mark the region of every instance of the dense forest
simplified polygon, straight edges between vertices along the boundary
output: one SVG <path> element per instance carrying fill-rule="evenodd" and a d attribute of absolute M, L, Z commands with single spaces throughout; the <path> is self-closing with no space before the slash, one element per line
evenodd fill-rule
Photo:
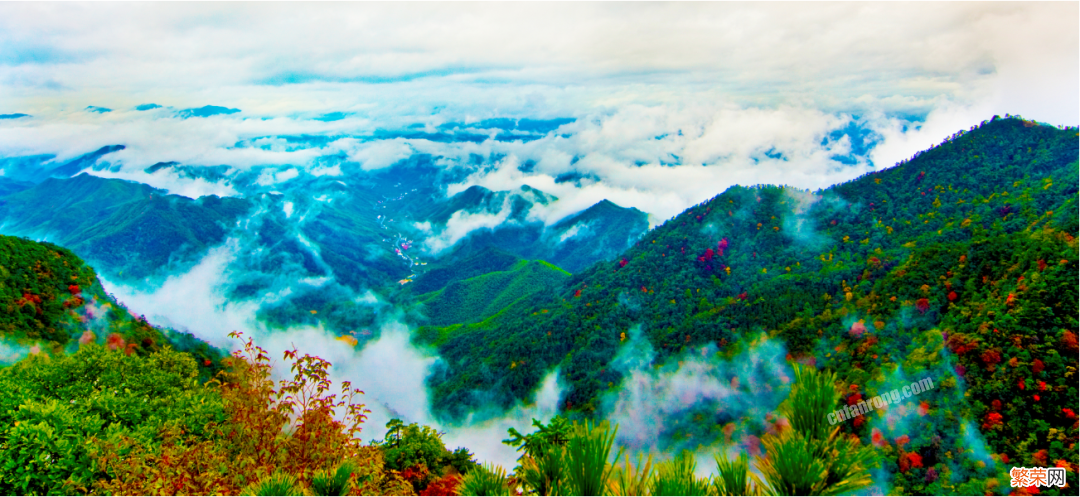
<path fill-rule="evenodd" d="M 604 416 L 603 396 L 618 390 L 626 374 L 612 361 L 637 326 L 655 349 L 654 367 L 712 346 L 719 357 L 735 357 L 747 338 L 763 332 L 782 341 L 792 360 L 836 371 L 849 390 L 848 402 L 890 390 L 898 374 L 934 373 L 951 390 L 925 402 L 918 430 L 891 430 L 909 437 L 893 452 L 923 454 L 923 461 L 942 461 L 938 470 L 925 463 L 909 477 L 900 456 L 886 467 L 905 494 L 953 492 L 937 479 L 950 457 L 962 454 L 960 465 L 987 467 L 1011 461 L 1031 466 L 1060 461 L 1076 468 L 1077 348 L 1077 130 L 1055 128 L 1014 117 L 989 120 L 895 166 L 816 193 L 778 186 L 734 187 L 660 225 L 621 257 L 576 274 L 564 289 L 545 298 L 522 299 L 482 322 L 421 330 L 419 339 L 437 339 L 443 366 L 429 379 L 434 406 L 450 419 L 461 416 L 488 401 L 493 384 L 503 407 L 530 396 L 547 372 L 558 367 L 569 388 L 562 402 L 570 416 Z M 670 448 L 719 439 L 723 416 L 715 413 L 697 431 L 670 433 Z M 962 453 L 970 438 L 966 429 L 985 434 L 987 456 Z M 869 441 L 873 424 L 862 420 L 842 428 Z"/>
<path fill-rule="evenodd" d="M 282 359 L 293 367 L 282 382 L 270 378 L 270 357 L 252 341 L 230 355 L 180 332 L 154 327 L 105 293 L 94 271 L 65 247 L 0 236 L 0 328 L 5 366 L 0 374 L 0 490 L 8 494 L 259 494 L 579 495 L 836 494 L 880 491 L 895 494 L 1032 494 L 1041 489 L 1010 488 L 1007 470 L 1013 466 L 1065 467 L 1071 480 L 1078 474 L 1078 341 L 1078 132 L 1006 116 L 985 122 L 897 165 L 818 192 L 770 185 L 731 188 L 656 227 L 622 254 L 570 274 L 554 265 L 488 248 L 432 270 L 394 296 L 426 315 L 413 340 L 436 348 L 441 358 L 428 382 L 433 410 L 452 423 L 494 400 L 502 408 L 531 401 L 543 379 L 556 368 L 566 387 L 556 419 L 535 421 L 531 434 L 511 430 L 507 441 L 522 453 L 513 470 L 477 463 L 467 448 L 448 449 L 435 429 L 393 419 L 386 427 L 368 426 L 359 385 L 330 385 L 326 360 L 289 350 Z M 614 445 L 620 427 L 608 422 L 614 399 L 633 375 L 672 373 L 696 359 L 739 365 L 766 345 L 782 350 L 779 373 L 768 382 L 729 381 L 731 392 L 774 395 L 778 403 L 771 412 L 735 411 L 722 403 L 671 413 L 656 444 L 671 460 L 636 459 Z M 866 412 L 833 427 L 826 415 L 929 377 L 936 387 L 887 409 Z M 749 453 L 752 458 L 716 456 L 711 478 L 698 477 L 692 452 L 721 444 Z M 1071 494 L 1071 489 L 1042 488 L 1043 495 Z"/>

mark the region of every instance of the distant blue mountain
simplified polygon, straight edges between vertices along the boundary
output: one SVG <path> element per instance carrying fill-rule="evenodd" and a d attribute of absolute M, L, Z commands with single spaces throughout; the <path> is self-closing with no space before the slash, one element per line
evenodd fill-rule
<path fill-rule="evenodd" d="M 62 178 L 67 178 L 95 165 L 99 159 L 108 154 L 125 149 L 125 145 L 112 145 L 102 147 L 90 153 L 83 155 L 61 164 L 54 162 L 57 157 L 53 154 L 46 154 L 0 158 L 0 170 L 3 170 L 3 176 L 9 179 L 23 182 L 38 183 L 51 177 Z"/>
<path fill-rule="evenodd" d="M 0 176 L 0 197 L 13 193 L 28 189 L 34 186 L 34 184 L 29 182 L 20 181 Z"/>
<path fill-rule="evenodd" d="M 168 162 L 158 162 L 144 169 L 145 172 L 151 174 L 161 169 L 172 167 L 180 164 L 174 161 L 170 161 Z"/>
<path fill-rule="evenodd" d="M 198 108 L 185 109 L 178 112 L 179 117 L 183 118 L 202 117 L 207 117 L 217 115 L 226 115 L 240 112 L 240 109 L 235 109 L 219 106 L 208 105 Z"/>
<path fill-rule="evenodd" d="M 102 147 L 94 152 L 81 156 L 47 172 L 49 177 L 64 178 L 72 177 L 87 168 L 93 166 L 102 157 L 108 154 L 125 149 L 125 145 L 113 145 Z"/>
<path fill-rule="evenodd" d="M 15 113 L 11 114 L 0 114 L 0 119 L 15 119 L 25 117 L 31 117 L 30 115 L 23 113 Z"/>
<path fill-rule="evenodd" d="M 100 113 L 107 113 L 112 111 L 113 110 L 108 108 L 97 106 L 87 106 L 84 110 L 91 112 Z"/>
<path fill-rule="evenodd" d="M 576 118 L 559 118 L 547 120 L 500 118 L 494 118 L 467 124 L 455 122 L 445 123 L 437 128 L 445 133 L 440 133 L 436 138 L 443 138 L 437 141 L 445 141 L 445 137 L 451 136 L 463 141 L 481 142 L 490 138 L 489 134 L 480 134 L 470 130 L 503 130 L 492 138 L 497 141 L 507 142 L 512 141 L 530 141 L 538 139 L 566 124 L 574 122 Z M 454 135 L 448 134 L 452 131 L 456 131 Z M 411 136 L 402 136 L 406 138 Z"/>
<path fill-rule="evenodd" d="M 35 182 L 45 177 L 36 178 L 42 174 L 41 172 L 45 165 L 57 157 L 53 154 L 39 154 L 34 155 L 0 158 L 0 170 L 3 170 L 4 177 L 15 180 Z"/>
<path fill-rule="evenodd" d="M 153 103 L 146 103 L 148 104 L 144 104 L 138 105 L 135 109 L 138 111 L 145 111 L 160 108 L 163 106 Z"/>
<path fill-rule="evenodd" d="M 529 133 L 536 133 L 545 134 L 555 130 L 563 125 L 575 122 L 576 118 L 559 118 L 547 120 L 528 119 L 494 118 L 480 121 L 468 124 L 451 122 L 439 126 L 440 129 L 468 128 L 477 129 L 499 129 L 509 131 L 519 131 Z"/>

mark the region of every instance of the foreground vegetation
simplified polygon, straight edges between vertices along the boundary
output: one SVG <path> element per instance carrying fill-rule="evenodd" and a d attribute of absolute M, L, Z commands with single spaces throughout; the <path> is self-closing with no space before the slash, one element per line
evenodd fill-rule
<path fill-rule="evenodd" d="M 622 256 L 571 276 L 541 261 L 488 257 L 417 281 L 426 309 L 450 309 L 414 337 L 438 348 L 443 361 L 430 379 L 435 410 L 451 420 L 479 407 L 481 390 L 505 407 L 529 398 L 549 371 L 558 366 L 568 387 L 560 402 L 561 418 L 534 421 L 534 433 L 511 432 L 507 441 L 522 453 L 514 469 L 478 464 L 466 448 L 448 449 L 436 429 L 393 420 L 380 441 L 361 442 L 367 414 L 353 385 L 331 385 L 326 360 L 292 351 L 285 354 L 292 378 L 274 383 L 266 353 L 248 338 L 243 349 L 228 355 L 184 334 L 154 327 L 105 293 L 93 270 L 63 247 L 0 236 L 0 362 L 0 392 L 0 491 L 10 494 L 477 494 L 614 494 L 618 495 L 841 494 L 877 491 L 900 494 L 1033 494 L 1041 490 L 1009 488 L 1008 467 L 1063 467 L 1074 480 L 1078 469 L 1078 307 L 1077 132 L 1010 118 L 990 121 L 900 165 L 815 194 L 777 187 L 734 188 L 660 226 Z M 716 363 L 737 361 L 758 340 L 780 343 L 788 355 L 778 366 L 793 375 L 780 386 L 730 383 L 736 396 L 777 388 L 786 399 L 762 421 L 719 405 L 669 415 L 656 443 L 672 460 L 635 457 L 614 448 L 619 428 L 602 422 L 608 400 L 634 372 L 614 360 L 629 348 L 627 340 L 652 346 L 643 368 L 671 372 L 692 356 Z M 928 376 L 937 387 L 913 400 L 830 426 L 826 414 Z M 711 478 L 694 456 L 722 445 L 751 455 L 708 462 Z M 1072 491 L 1042 488 L 1044 496 Z"/>
<path fill-rule="evenodd" d="M 507 442 L 521 450 L 520 464 L 509 477 L 501 467 L 477 464 L 466 449 L 446 450 L 439 433 L 430 428 L 391 420 L 384 440 L 365 444 L 359 438 L 367 412 L 355 396 L 363 394 L 346 382 L 333 394 L 327 375 L 329 362 L 289 350 L 283 358 L 291 363 L 292 379 L 273 382 L 266 352 L 247 339 L 244 349 L 223 360 L 224 368 L 211 380 L 201 383 L 192 356 L 166 348 L 144 355 L 128 354 L 89 342 L 70 355 L 33 354 L 0 372 L 0 387 L 7 393 L 0 402 L 0 491 L 9 494 L 34 495 L 93 494 L 134 495 L 509 495 L 520 492 L 543 495 L 622 495 L 841 494 L 868 486 L 875 452 L 827 424 L 826 415 L 841 397 L 835 376 L 798 366 L 790 397 L 780 410 L 791 422 L 790 427 L 764 437 L 765 453 L 755 459 L 763 477 L 750 474 L 748 459 L 716 458 L 717 477 L 699 478 L 690 452 L 655 465 L 612 452 L 617 426 L 571 423 L 559 416 L 527 436 L 512 428 Z"/>

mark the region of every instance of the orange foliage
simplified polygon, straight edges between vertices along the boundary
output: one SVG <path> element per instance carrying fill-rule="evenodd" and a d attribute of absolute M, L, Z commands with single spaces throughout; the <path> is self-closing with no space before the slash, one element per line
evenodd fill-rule
<path fill-rule="evenodd" d="M 989 429 L 994 427 L 1003 425 L 1003 416 L 999 413 L 995 412 L 991 412 L 986 415 L 983 425 L 982 424 L 983 429 Z"/>
<path fill-rule="evenodd" d="M 125 347 L 125 342 L 123 338 L 120 334 L 116 333 L 112 333 L 107 337 L 106 341 L 106 345 L 110 350 L 114 350 L 121 349 Z"/>
<path fill-rule="evenodd" d="M 448 473 L 441 478 L 430 484 L 425 490 L 421 491 L 418 495 L 423 496 L 454 496 L 459 495 L 459 491 L 462 481 L 460 476 Z"/>
<path fill-rule="evenodd" d="M 93 489 L 102 493 L 155 495 L 160 494 L 235 494 L 262 476 L 281 470 L 297 477 L 302 484 L 308 484 L 315 470 L 331 468 L 344 460 L 370 461 L 378 457 L 378 449 L 363 446 L 359 438 L 360 426 L 369 411 L 352 399 L 360 392 L 343 381 L 341 396 L 327 393 L 331 385 L 328 375 L 329 362 L 309 355 L 298 357 L 295 350 L 285 352 L 285 359 L 292 361 L 293 379 L 276 384 L 271 378 L 271 366 L 265 350 L 254 345 L 249 337 L 242 350 L 221 361 L 225 367 L 207 386 L 219 389 L 226 415 L 225 421 L 207 426 L 213 435 L 207 440 L 190 439 L 178 426 L 166 429 L 160 449 L 152 450 L 132 439 L 105 442 L 94 454 L 98 467 L 115 478 L 96 482 Z M 241 334 L 234 332 L 229 337 L 242 338 Z"/>
<path fill-rule="evenodd" d="M 1046 467 L 1048 464 L 1048 451 L 1045 449 L 1041 449 L 1032 455 L 1033 460 L 1037 466 Z"/>
<path fill-rule="evenodd" d="M 1078 344 L 1077 335 L 1071 331 L 1067 330 L 1062 333 L 1060 340 L 1060 343 L 1068 350 L 1075 352 L 1078 350 Z"/>

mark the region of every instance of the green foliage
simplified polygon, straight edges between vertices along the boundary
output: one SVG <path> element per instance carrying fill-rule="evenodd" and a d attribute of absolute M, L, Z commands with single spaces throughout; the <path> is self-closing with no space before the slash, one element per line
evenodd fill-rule
<path fill-rule="evenodd" d="M 514 472 L 527 486 L 540 495 L 558 495 L 561 489 L 566 475 L 565 446 L 575 433 L 575 429 L 566 418 L 557 415 L 546 425 L 536 419 L 531 420 L 533 425 L 538 430 L 525 436 L 513 427 L 508 428 L 510 438 L 502 441 L 505 445 L 515 446 L 522 454 L 519 458 L 519 465 Z"/>
<path fill-rule="evenodd" d="M 584 424 L 570 424 L 567 419 L 557 416 L 546 425 L 534 418 L 533 424 L 538 430 L 525 436 L 512 426 L 508 431 L 512 438 L 504 440 L 504 444 L 515 446 L 523 453 L 519 460 L 520 464 L 515 470 L 516 477 L 530 490 L 540 495 L 602 495 L 611 485 L 610 478 L 615 467 L 609 461 L 617 429 L 608 426 L 606 421 L 596 426 L 586 419 Z M 623 453 L 621 448 L 615 458 L 619 459 Z M 635 475 L 628 475 L 629 482 Z"/>
<path fill-rule="evenodd" d="M 753 480 L 749 470 L 749 460 L 746 454 L 741 454 L 733 461 L 726 454 L 722 453 L 715 457 L 717 469 L 715 477 L 713 481 L 716 494 L 722 496 L 753 495 L 755 489 L 752 484 Z"/>
<path fill-rule="evenodd" d="M 15 415 L 13 424 L 2 433 L 3 442 L 0 446 L 0 469 L 0 485 L 7 494 L 32 495 L 60 495 L 71 494 L 78 486 L 87 484 L 95 476 L 91 460 L 83 446 L 92 436 L 102 434 L 104 422 L 100 417 L 74 410 L 54 399 L 44 402 L 31 402 L 23 405 Z"/>
<path fill-rule="evenodd" d="M 506 271 L 496 271 L 472 278 L 453 282 L 433 294 L 421 296 L 420 300 L 424 303 L 424 311 L 432 324 L 439 325 L 479 322 L 520 300 L 538 294 L 547 294 L 567 280 L 570 275 L 564 271 L 541 261 L 520 261 Z"/>
<path fill-rule="evenodd" d="M 559 495 L 563 489 L 568 467 L 564 447 L 547 442 L 541 442 L 534 446 L 532 451 L 520 459 L 520 464 L 514 473 L 526 486 L 534 491 L 539 495 Z"/>
<path fill-rule="evenodd" d="M 587 420 L 581 425 L 577 425 L 573 435 L 565 444 L 564 469 L 564 492 L 571 495 L 602 495 L 606 488 L 613 466 L 608 462 L 618 427 L 609 427 L 605 421 L 595 426 Z M 621 448 L 614 459 L 620 459 L 623 452 Z"/>
<path fill-rule="evenodd" d="M 311 485 L 311 490 L 315 495 L 324 496 L 338 496 L 345 495 L 349 487 L 349 481 L 356 469 L 351 462 L 347 461 L 340 465 L 333 471 L 321 470 L 316 472 L 312 478 Z"/>
<path fill-rule="evenodd" d="M 786 403 L 781 409 L 787 416 L 792 428 L 796 431 L 812 439 L 826 440 L 833 428 L 828 422 L 828 416 L 835 408 L 840 395 L 836 390 L 837 379 L 835 373 L 823 373 L 801 364 L 792 364 L 795 380 Z"/>
<path fill-rule="evenodd" d="M 711 485 L 709 478 L 699 478 L 695 475 L 696 463 L 690 451 L 682 451 L 671 461 L 664 461 L 657 465 L 656 473 L 650 486 L 650 495 L 657 496 L 699 496 L 710 495 Z"/>
<path fill-rule="evenodd" d="M 567 418 L 560 416 L 556 416 L 546 425 L 536 419 L 531 420 L 533 425 L 538 430 L 527 435 L 522 435 L 515 427 L 510 427 L 508 431 L 510 438 L 502 441 L 503 444 L 514 446 L 525 456 L 534 454 L 543 446 L 550 445 L 561 447 L 567 443 L 574 432 L 574 427 Z"/>
<path fill-rule="evenodd" d="M 795 380 L 788 398 L 780 409 L 791 421 L 791 428 L 763 437 L 762 442 L 766 449 L 766 455 L 757 459 L 767 491 L 775 495 L 839 495 L 861 490 L 872 483 L 869 470 L 876 457 L 872 447 L 863 445 L 840 433 L 840 426 L 830 427 L 827 418 L 841 396 L 835 389 L 836 377 L 834 373 L 824 373 L 795 364 Z"/>
<path fill-rule="evenodd" d="M 464 476 L 460 490 L 460 495 L 469 496 L 506 496 L 510 495 L 509 483 L 505 471 L 501 466 L 488 464 L 484 464 Z"/>
<path fill-rule="evenodd" d="M 6 468 L 0 475 L 0 488 L 16 493 L 71 493 L 76 490 L 89 488 L 96 478 L 103 476 L 92 463 L 91 453 L 98 440 L 129 437 L 143 444 L 154 444 L 160 431 L 167 429 L 183 430 L 194 436 L 206 436 L 206 427 L 225 419 L 221 398 L 199 387 L 197 369 L 192 357 L 166 348 L 147 356 L 129 355 L 90 343 L 82 346 L 75 354 L 53 358 L 34 354 L 11 367 L 0 369 L 0 388 L 8 393 L 0 399 L 0 452 Z"/>
<path fill-rule="evenodd" d="M 402 471 L 411 467 L 422 465 L 428 468 L 440 468 L 451 464 L 459 473 L 466 474 L 476 465 L 467 449 L 459 448 L 452 452 L 447 450 L 442 440 L 442 434 L 430 427 L 413 423 L 406 425 L 399 419 L 391 419 L 386 426 L 388 430 L 384 441 L 379 445 L 383 450 L 387 467 L 394 470 Z"/>
<path fill-rule="evenodd" d="M 628 453 L 626 453 L 624 463 L 616 466 L 608 482 L 609 494 L 619 496 L 631 496 L 646 495 L 653 478 L 653 457 L 651 453 L 644 462 L 640 453 L 637 458 L 636 463 L 632 463 Z"/>
<path fill-rule="evenodd" d="M 240 491 L 240 495 L 268 496 L 301 496 L 303 493 L 298 484 L 297 477 L 283 472 L 276 472 L 263 478 Z"/>
<path fill-rule="evenodd" d="M 436 343 L 445 366 L 429 380 L 434 408 L 456 418 L 489 401 L 491 393 L 502 408 L 529 401 L 547 373 L 557 366 L 568 388 L 560 408 L 574 416 L 596 416 L 602 395 L 625 380 L 613 363 L 630 329 L 639 324 L 655 355 L 652 363 L 663 366 L 710 345 L 729 355 L 740 337 L 765 332 L 784 343 L 792 360 L 835 370 L 837 382 L 853 389 L 828 407 L 822 396 L 807 420 L 792 420 L 817 440 L 829 440 L 813 422 L 853 397 L 870 398 L 914 379 L 933 375 L 944 387 L 902 404 L 908 414 L 892 429 L 874 412 L 840 425 L 837 444 L 856 438 L 871 447 L 871 429 L 878 428 L 885 440 L 874 448 L 892 485 L 913 493 L 957 493 L 964 478 L 984 486 L 1000 475 L 1006 458 L 1032 466 L 1040 461 L 1080 463 L 1071 447 L 1080 442 L 1076 429 L 1078 301 L 1078 146 L 1076 128 L 1058 129 L 1013 117 L 988 121 L 904 162 L 816 193 L 775 186 L 734 187 L 660 225 L 621 256 L 577 272 L 555 297 L 514 303 L 481 322 L 447 328 Z M 792 440 L 786 450 L 823 451 L 817 445 Z M 902 448 L 895 444 L 901 434 L 910 439 Z M 705 415 L 704 423 L 727 423 Z M 485 397 L 472 395 L 483 386 Z"/>
<path fill-rule="evenodd" d="M 82 289 L 90 290 L 97 282 L 95 273 L 69 250 L 49 243 L 39 243 L 13 237 L 0 235 L 0 336 L 18 340 L 25 339 L 65 344 L 75 321 L 69 314 L 69 309 L 80 307 L 86 299 Z"/>

